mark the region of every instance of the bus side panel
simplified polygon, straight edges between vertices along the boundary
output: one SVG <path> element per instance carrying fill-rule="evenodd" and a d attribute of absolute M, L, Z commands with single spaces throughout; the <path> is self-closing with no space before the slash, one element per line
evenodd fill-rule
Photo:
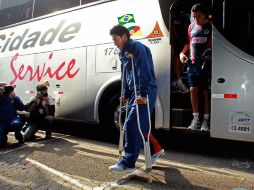
<path fill-rule="evenodd" d="M 55 98 L 56 102 L 56 116 L 69 118 L 80 119 L 85 120 L 85 109 L 86 95 L 85 91 L 86 87 L 86 80 L 85 76 L 86 70 L 86 48 L 77 48 L 75 49 L 71 49 L 44 53 L 36 55 L 36 67 L 42 69 L 44 68 L 44 75 L 43 80 L 48 80 L 50 85 L 49 94 Z"/>
<path fill-rule="evenodd" d="M 96 56 L 95 46 L 88 46 L 87 49 L 87 66 L 86 71 L 87 69 L 86 78 L 87 84 L 86 84 L 87 102 L 86 106 L 87 112 L 87 117 L 92 120 L 94 120 L 94 105 L 96 94 L 97 84 L 97 80 L 94 76 L 95 70 L 95 54 Z M 92 78 L 94 82 L 90 82 Z"/>
<path fill-rule="evenodd" d="M 17 54 L 16 55 L 12 57 L 8 57 L 1 59 L 0 70 L 1 72 L 0 77 L 0 81 L 5 81 L 7 84 L 16 86 L 15 91 L 16 95 L 21 97 L 21 101 L 22 100 L 24 104 L 29 102 L 30 98 L 35 95 L 35 84 L 32 75 L 33 75 L 34 65 L 34 55 L 21 56 Z"/>
<path fill-rule="evenodd" d="M 102 94 L 98 94 L 98 93 L 102 93 L 104 92 L 99 92 L 102 86 L 106 85 L 104 84 L 110 84 L 106 88 L 110 86 L 115 80 L 116 77 L 121 78 L 119 77 L 120 73 L 120 61 L 115 47 L 113 43 L 108 43 L 110 44 L 105 44 L 94 46 L 90 46 L 86 49 L 88 49 L 88 53 L 87 62 L 88 60 L 87 69 L 87 88 L 88 100 L 89 104 L 87 105 L 89 110 L 88 117 L 94 120 L 98 121 L 98 111 L 100 110 L 95 110 L 94 108 L 98 109 L 99 103 L 100 102 L 96 102 L 96 97 Z M 97 113 L 93 112 L 96 111 Z"/>
<path fill-rule="evenodd" d="M 212 99 L 211 106 L 211 136 L 225 139 L 229 139 L 247 141 L 254 141 L 253 115 L 254 111 L 253 101 L 254 97 L 254 83 L 253 79 L 254 67 L 254 58 L 241 51 L 228 42 L 220 35 L 218 31 L 214 28 L 213 31 L 213 42 L 212 85 L 211 93 Z"/>

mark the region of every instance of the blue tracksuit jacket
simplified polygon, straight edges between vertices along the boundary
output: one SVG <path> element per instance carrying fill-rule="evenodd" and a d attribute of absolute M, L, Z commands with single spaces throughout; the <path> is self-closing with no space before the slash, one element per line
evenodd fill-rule
<path fill-rule="evenodd" d="M 128 104 L 128 116 L 125 122 L 125 154 L 122 159 L 118 163 L 118 165 L 122 165 L 129 168 L 134 168 L 137 159 L 139 155 L 140 150 L 143 144 L 142 141 L 141 136 L 138 130 L 135 99 L 134 88 L 134 83 L 132 69 L 132 65 L 131 58 L 126 57 L 126 54 L 130 53 L 134 56 L 135 77 L 137 89 L 137 95 L 145 98 L 148 94 L 149 99 L 150 113 L 154 108 L 155 102 L 157 94 L 157 88 L 154 70 L 151 52 L 148 47 L 137 41 L 130 39 L 126 44 L 124 48 L 119 52 L 119 57 L 122 63 L 121 67 L 122 71 L 123 88 L 123 96 L 129 99 Z M 147 104 L 139 105 L 140 126 L 143 134 L 147 134 L 149 124 L 148 115 Z M 123 74 L 123 69 L 124 71 L 124 77 Z"/>
<path fill-rule="evenodd" d="M 135 76 L 137 88 L 137 95 L 140 96 L 145 97 L 152 91 L 150 90 L 155 90 L 157 89 L 154 69 L 151 52 L 150 53 L 150 49 L 141 43 L 137 41 L 130 39 L 129 40 L 125 46 L 119 53 L 119 57 L 122 63 L 122 68 L 121 66 L 122 71 L 125 70 L 125 76 L 122 76 L 122 77 L 124 81 L 124 96 L 125 98 L 129 98 L 131 94 L 134 89 L 134 83 L 132 73 L 131 59 L 126 57 L 126 53 L 130 53 L 134 56 L 135 70 Z"/>
<path fill-rule="evenodd" d="M 24 105 L 20 99 L 20 98 L 16 96 L 14 99 L 12 96 L 8 96 L 4 98 L 3 96 L 0 96 L 0 122 L 8 122 L 14 119 L 18 116 L 17 111 L 17 110 L 21 111 L 24 110 Z"/>

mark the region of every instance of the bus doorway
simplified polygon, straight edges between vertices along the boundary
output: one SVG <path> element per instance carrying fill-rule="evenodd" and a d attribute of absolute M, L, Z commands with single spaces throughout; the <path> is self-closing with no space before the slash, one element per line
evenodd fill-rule
<path fill-rule="evenodd" d="M 180 62 L 179 54 L 180 54 L 183 48 L 186 43 L 188 44 L 188 29 L 189 25 L 193 22 L 193 18 L 191 16 L 191 8 L 194 4 L 199 3 L 204 4 L 210 11 L 211 4 L 211 0 L 204 0 L 198 1 L 194 0 L 188 1 L 179 0 L 174 3 L 170 8 L 169 23 L 170 39 L 171 51 L 171 86 L 171 112 L 171 129 L 176 130 L 187 130 L 193 118 L 192 109 L 190 90 L 187 76 L 188 64 L 184 64 Z M 203 118 L 204 108 L 203 110 L 204 101 L 203 97 L 201 93 L 199 93 L 199 120 L 202 122 Z M 210 98 L 210 88 L 209 90 L 209 100 Z M 185 53 L 188 57 L 189 52 Z M 201 131 L 199 129 L 194 131 Z"/>

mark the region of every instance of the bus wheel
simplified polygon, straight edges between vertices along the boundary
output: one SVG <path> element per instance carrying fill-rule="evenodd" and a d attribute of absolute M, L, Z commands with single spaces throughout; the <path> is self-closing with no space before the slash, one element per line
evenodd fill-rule
<path fill-rule="evenodd" d="M 104 129 L 109 130 L 111 131 L 109 132 L 118 132 L 119 130 L 119 119 L 120 108 L 120 104 L 119 100 L 120 94 L 115 94 L 107 101 L 106 102 L 103 107 L 100 111 L 100 122 Z"/>
<path fill-rule="evenodd" d="M 120 103 L 116 109 L 115 108 L 114 115 L 114 123 L 118 131 L 120 131 L 120 123 L 123 127 L 125 121 L 126 113 L 126 108 L 125 104 L 124 107 L 123 105 L 120 111 Z M 119 117 L 121 117 L 121 119 L 119 122 Z M 121 112 L 121 116 L 120 114 Z"/>

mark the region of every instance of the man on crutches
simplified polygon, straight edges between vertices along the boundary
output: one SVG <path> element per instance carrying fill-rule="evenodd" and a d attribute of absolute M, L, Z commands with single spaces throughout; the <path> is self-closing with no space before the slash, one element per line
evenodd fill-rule
<path fill-rule="evenodd" d="M 153 64 L 151 52 L 149 48 L 137 41 L 130 39 L 129 31 L 123 26 L 117 25 L 110 30 L 110 34 L 116 46 L 120 49 L 119 56 L 122 63 L 121 67 L 122 71 L 123 93 L 121 96 L 120 101 L 124 104 L 128 102 L 128 114 L 125 123 L 125 154 L 118 163 L 109 167 L 109 169 L 115 172 L 120 173 L 133 170 L 143 144 L 142 139 L 142 134 L 148 143 L 150 138 L 146 138 L 149 131 L 149 114 L 154 108 L 157 92 L 157 88 Z M 153 154 L 150 165 L 155 163 L 156 159 L 164 153 L 164 150 L 160 146 L 154 137 L 152 137 L 156 147 L 157 151 Z M 134 83 L 135 82 L 136 92 L 135 94 Z M 142 132 L 140 135 L 139 127 Z M 148 101 L 147 97 L 149 97 L 149 101 Z M 149 106 L 146 104 L 149 102 Z"/>

